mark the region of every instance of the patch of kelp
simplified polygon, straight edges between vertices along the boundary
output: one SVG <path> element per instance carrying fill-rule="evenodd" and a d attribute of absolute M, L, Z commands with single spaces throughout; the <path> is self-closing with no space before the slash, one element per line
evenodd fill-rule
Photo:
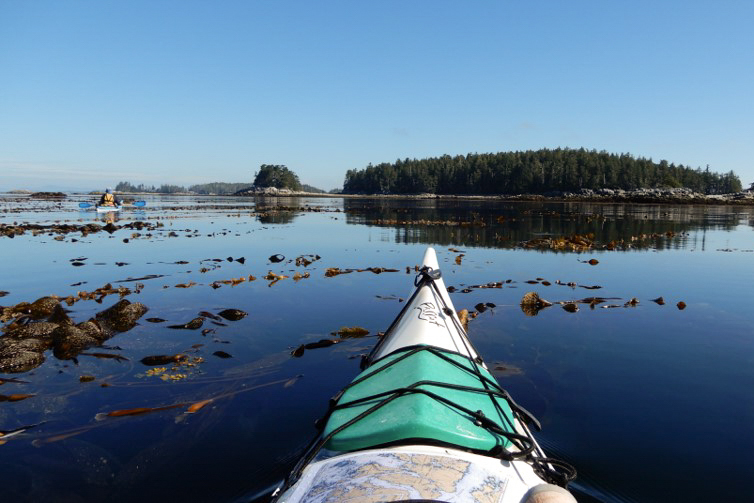
<path fill-rule="evenodd" d="M 622 303 L 608 302 L 622 299 L 614 297 L 590 297 L 574 300 L 549 301 L 541 298 L 537 292 L 527 292 L 520 301 L 520 309 L 528 316 L 534 316 L 538 315 L 540 311 L 554 305 L 559 305 L 567 312 L 574 313 L 579 311 L 579 304 L 583 304 L 588 305 L 590 309 L 594 309 L 598 306 L 602 308 L 633 308 L 640 304 L 640 300 L 634 297 Z M 651 300 L 651 301 L 661 306 L 666 303 L 662 296 Z M 676 306 L 680 311 L 686 308 L 685 302 L 679 301 Z"/>
<path fill-rule="evenodd" d="M 652 240 L 669 239 L 676 237 L 675 231 L 667 231 L 662 233 L 641 234 L 630 237 L 626 239 L 620 239 L 612 240 L 606 243 L 596 243 L 594 233 L 580 234 L 574 234 L 569 236 L 547 237 L 536 238 L 525 241 L 519 244 L 522 248 L 531 249 L 548 249 L 552 250 L 581 252 L 593 250 L 605 250 L 609 251 L 618 250 L 624 251 L 634 247 L 645 247 L 647 242 Z"/>
<path fill-rule="evenodd" d="M 161 222 L 151 223 L 143 221 L 134 221 L 121 225 L 117 225 L 111 222 L 104 225 L 96 223 L 89 223 L 81 225 L 57 223 L 48 225 L 27 223 L 19 224 L 0 224 L 0 236 L 12 238 L 26 234 L 28 231 L 32 236 L 45 235 L 57 235 L 61 240 L 63 236 L 72 233 L 80 233 L 82 237 L 101 232 L 106 232 L 111 234 L 121 229 L 127 229 L 140 231 L 145 230 L 152 231 L 164 226 Z"/>
<path fill-rule="evenodd" d="M 77 324 L 71 319 L 59 300 L 52 297 L 43 297 L 31 303 L 21 303 L 15 306 L 2 308 L 2 318 L 14 320 L 2 329 L 4 334 L 0 339 L 0 373 L 15 373 L 26 372 L 40 366 L 45 360 L 45 352 L 51 348 L 55 357 L 61 360 L 72 360 L 83 351 L 94 346 L 99 346 L 118 333 L 127 332 L 137 324 L 138 319 L 148 311 L 147 307 L 140 303 L 132 303 L 126 299 L 122 299 L 88 320 Z"/>

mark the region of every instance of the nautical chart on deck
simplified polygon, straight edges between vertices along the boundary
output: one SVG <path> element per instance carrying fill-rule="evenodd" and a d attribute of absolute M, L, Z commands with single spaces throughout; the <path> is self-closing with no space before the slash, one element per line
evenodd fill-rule
<path fill-rule="evenodd" d="M 301 485 L 309 488 L 301 503 L 347 502 L 374 503 L 388 501 L 416 500 L 457 501 L 470 501 L 482 503 L 495 503 L 502 500 L 508 480 L 480 466 L 458 458 L 419 453 L 403 452 L 376 452 L 363 454 L 324 464 L 316 473 L 308 474 L 312 482 Z M 288 501 L 299 501 L 296 494 Z"/>

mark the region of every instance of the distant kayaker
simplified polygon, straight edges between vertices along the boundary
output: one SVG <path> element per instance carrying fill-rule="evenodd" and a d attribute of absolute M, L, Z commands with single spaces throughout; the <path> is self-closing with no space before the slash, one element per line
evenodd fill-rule
<path fill-rule="evenodd" d="M 105 192 L 102 196 L 98 204 L 100 206 L 121 206 L 121 201 L 115 197 L 111 188 L 107 188 Z"/>

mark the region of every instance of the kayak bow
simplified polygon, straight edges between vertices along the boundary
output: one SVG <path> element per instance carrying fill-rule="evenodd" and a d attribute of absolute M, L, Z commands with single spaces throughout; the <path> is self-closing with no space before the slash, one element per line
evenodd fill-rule
<path fill-rule="evenodd" d="M 547 458 L 531 434 L 529 426 L 539 429 L 539 423 L 500 387 L 469 340 L 444 285 L 434 249 L 428 247 L 412 294 L 397 317 L 371 352 L 362 362 L 362 373 L 333 399 L 325 417 L 318 422 L 320 432 L 285 482 L 274 494 L 278 502 L 358 501 L 362 502 L 405 501 L 575 502 L 575 498 L 564 488 L 575 476 L 575 470 L 565 462 Z"/>
<path fill-rule="evenodd" d="M 96 212 L 99 213 L 103 213 L 118 212 L 121 210 L 121 206 L 96 206 Z"/>
<path fill-rule="evenodd" d="M 94 207 L 97 209 L 102 208 L 110 208 L 106 211 L 113 211 L 113 208 L 117 208 L 120 209 L 124 204 L 119 205 L 115 206 L 101 206 L 97 204 L 86 202 L 80 202 L 78 206 L 83 209 Z M 146 202 L 142 200 L 136 201 L 130 203 L 131 206 L 140 208 L 145 206 Z"/>

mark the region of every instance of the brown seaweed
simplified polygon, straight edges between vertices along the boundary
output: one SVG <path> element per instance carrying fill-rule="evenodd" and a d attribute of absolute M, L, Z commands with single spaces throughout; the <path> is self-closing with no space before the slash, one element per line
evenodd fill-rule
<path fill-rule="evenodd" d="M 218 313 L 219 316 L 227 320 L 232 321 L 238 321 L 242 319 L 248 315 L 248 313 L 239 309 L 235 309 L 231 308 L 232 309 L 226 309 Z"/>

